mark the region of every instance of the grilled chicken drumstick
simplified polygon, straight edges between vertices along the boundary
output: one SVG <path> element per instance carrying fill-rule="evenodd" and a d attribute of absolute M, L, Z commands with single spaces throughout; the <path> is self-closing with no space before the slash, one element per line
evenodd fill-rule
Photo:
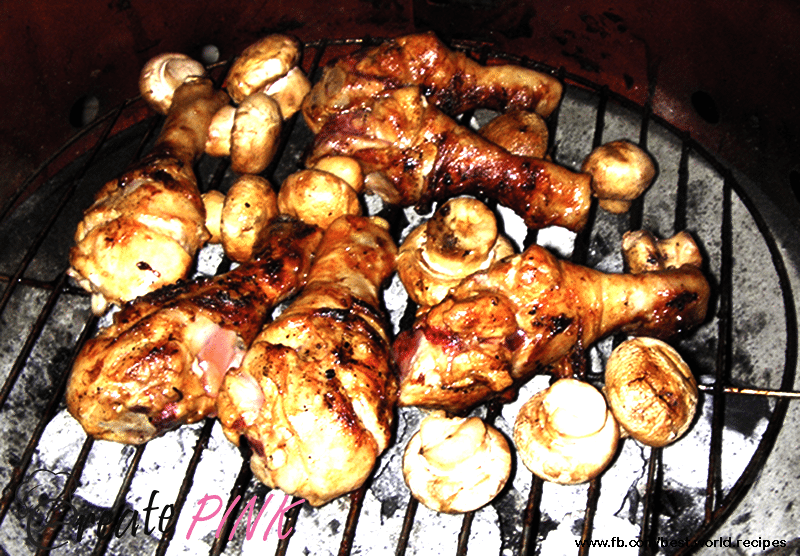
<path fill-rule="evenodd" d="M 210 80 L 203 78 L 191 78 L 176 90 L 164 124 L 152 152 L 119 178 L 106 183 L 96 195 L 94 203 L 85 212 L 75 234 L 76 245 L 71 249 L 69 274 L 84 288 L 92 293 L 92 307 L 96 314 L 102 313 L 109 303 L 125 302 L 186 277 L 196 252 L 210 236 L 204 225 L 205 213 L 192 165 L 204 150 L 208 127 L 214 113 L 229 101 L 225 93 L 214 89 Z"/>
<path fill-rule="evenodd" d="M 246 348 L 258 333 L 273 306 L 295 292 L 305 281 L 313 254 L 322 234 L 315 228 L 281 216 L 272 222 L 267 249 L 257 260 L 243 264 L 226 274 L 167 286 L 128 303 L 114 317 L 114 322 L 86 344 L 78 355 L 68 383 L 66 398 L 69 411 L 82 425 L 87 433 L 96 438 L 138 445 L 167 431 L 214 414 L 216 396 L 225 371 L 240 362 Z"/>
<path fill-rule="evenodd" d="M 409 87 L 392 91 L 367 103 L 363 108 L 333 115 L 316 137 L 307 163 L 311 164 L 326 155 L 348 155 L 358 160 L 364 172 L 366 186 L 382 196 L 387 202 L 404 206 L 421 205 L 463 194 L 483 194 L 516 211 L 530 228 L 541 228 L 555 224 L 573 230 L 581 230 L 588 218 L 591 191 L 589 174 L 576 173 L 546 160 L 514 155 L 457 123 L 426 100 L 417 87 Z"/>
<path fill-rule="evenodd" d="M 319 505 L 360 487 L 372 470 L 378 456 L 389 444 L 398 379 L 390 365 L 387 324 L 380 308 L 379 288 L 394 270 L 396 249 L 384 220 L 355 216 L 343 216 L 334 221 L 326 231 L 314 261 L 307 285 L 297 299 L 273 322 L 267 325 L 247 352 L 241 366 L 226 374 L 218 399 L 218 415 L 227 437 L 238 446 L 242 435 L 252 449 L 250 464 L 255 475 L 264 483 Z"/>
<path fill-rule="evenodd" d="M 551 372 L 557 375 L 569 375 L 571 359 L 599 338 L 618 331 L 661 338 L 669 337 L 692 328 L 704 320 L 709 298 L 709 284 L 697 265 L 688 265 L 638 274 L 608 274 L 560 260 L 543 248 L 534 244 L 520 255 L 505 259 L 471 276 L 452 289 L 445 299 L 418 318 L 411 330 L 402 332 L 395 341 L 394 350 L 401 375 L 400 404 L 437 408 L 458 412 L 483 401 L 538 373 Z"/>
<path fill-rule="evenodd" d="M 305 120 L 313 132 L 318 132 L 331 115 L 363 106 L 369 99 L 386 91 L 409 86 L 419 86 L 434 104 L 450 115 L 481 107 L 502 111 L 513 108 L 534 111 L 543 116 L 549 115 L 558 106 L 563 88 L 558 80 L 548 75 L 515 65 L 483 66 L 462 53 L 450 50 L 431 32 L 410 35 L 387 41 L 379 46 L 364 48 L 334 61 L 324 68 L 321 78 L 304 100 L 302 108 Z"/>

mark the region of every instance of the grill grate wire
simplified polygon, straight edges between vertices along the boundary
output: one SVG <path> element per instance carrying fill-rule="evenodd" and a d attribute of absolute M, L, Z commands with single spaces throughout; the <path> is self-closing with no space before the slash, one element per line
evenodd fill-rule
<path fill-rule="evenodd" d="M 781 425 L 789 399 L 800 395 L 791 391 L 797 359 L 797 324 L 787 272 L 769 228 L 731 175 L 685 133 L 672 127 L 652 114 L 649 104 L 640 107 L 580 77 L 530 61 L 498 54 L 496 58 L 550 72 L 569 84 L 592 92 L 599 98 L 591 145 L 598 146 L 603 142 L 607 104 L 610 100 L 637 111 L 641 116 L 639 142 L 645 149 L 651 121 L 655 121 L 682 139 L 674 216 L 674 231 L 685 229 L 687 220 L 690 156 L 699 154 L 724 177 L 722 226 L 720 231 L 722 251 L 719 291 L 718 334 L 715 375 L 712 385 L 701 385 L 701 390 L 712 397 L 713 408 L 707 480 L 704 498 L 704 522 L 693 535 L 693 541 L 707 538 L 745 493 L 770 451 Z M 732 227 L 731 200 L 734 193 L 747 207 L 768 247 L 783 294 L 787 334 L 783 378 L 779 389 L 743 389 L 730 385 L 729 371 L 732 358 Z M 5 312 L 13 294 L 20 284 L 49 292 L 46 302 L 32 328 L 22 344 L 16 360 L 0 389 L 0 410 L 4 407 L 51 315 L 58 298 L 67 292 L 80 295 L 69 283 L 63 271 L 54 282 L 45 282 L 25 277 L 26 271 L 82 179 L 95 160 L 121 115 L 134 101 L 130 101 L 79 134 L 43 165 L 4 206 L 0 215 L 5 219 L 25 192 L 77 139 L 96 132 L 100 123 L 104 124 L 84 162 L 65 188 L 54 209 L 13 274 L 0 276 L 5 288 L 0 299 L 0 313 Z M 722 436 L 725 416 L 725 402 L 727 394 L 753 396 L 769 396 L 776 400 L 769 422 L 753 455 L 743 473 L 727 493 L 723 492 L 721 481 Z M 68 370 L 55 385 L 53 393 L 4 489 L 0 505 L 0 525 L 5 519 L 14 500 L 14 494 L 24 479 L 44 429 L 61 406 Z M 662 449 L 649 449 L 640 538 L 653 540 L 659 531 L 659 493 L 663 480 Z M 536 554 L 541 525 L 543 481 L 533 477 L 528 495 L 517 554 Z M 182 509 L 195 478 L 194 474 L 211 435 L 214 420 L 206 419 L 198 438 L 175 504 L 175 516 Z M 342 556 L 351 554 L 366 490 L 367 485 L 350 495 L 350 505 L 338 552 Z M 113 506 L 113 515 L 119 516 L 147 445 L 136 448 Z M 602 482 L 599 477 L 589 484 L 581 540 L 590 540 Z M 395 554 L 406 554 L 417 515 L 418 502 L 409 496 Z M 370 40 L 322 41 L 307 45 L 306 51 L 315 50 L 309 74 L 317 70 L 330 47 L 357 46 Z M 590 226 L 577 236 L 571 258 L 575 263 L 587 262 L 597 209 L 594 201 Z M 79 481 L 94 441 L 87 438 L 75 463 L 63 494 L 68 497 Z M 50 524 L 38 555 L 48 553 L 58 538 L 63 511 L 57 510 L 50 515 Z M 252 472 L 244 461 L 227 503 L 244 494 L 252 480 Z M 466 554 L 475 512 L 464 514 L 455 554 Z M 97 330 L 98 318 L 88 317 L 72 353 L 73 359 L 83 344 Z M 227 165 L 220 160 L 204 188 L 214 188 L 222 181 Z M 138 159 L 161 120 L 153 117 L 135 153 Z M 629 215 L 628 229 L 641 228 L 643 205 L 639 200 Z M 229 525 L 210 548 L 209 554 L 223 554 L 230 531 Z M 277 160 L 266 173 L 273 174 L 293 131 L 294 120 L 284 133 Z M 174 533 L 174 526 L 159 541 L 156 554 L 166 554 Z M 107 554 L 111 536 L 107 535 L 97 543 L 92 554 Z M 287 512 L 286 528 L 298 526 L 299 506 Z M 279 541 L 276 554 L 286 554 L 291 540 L 291 535 Z M 549 120 L 551 132 L 555 131 L 558 121 L 558 110 Z M 538 234 L 532 231 L 525 239 L 525 245 L 535 242 Z M 499 410 L 491 407 L 487 420 L 491 421 Z M 481 60 L 487 59 L 486 47 L 478 51 Z M 588 545 L 578 549 L 578 554 L 588 554 Z M 639 554 L 650 554 L 651 549 L 644 545 Z M 551 155 L 556 159 L 558 145 L 551 147 Z"/>

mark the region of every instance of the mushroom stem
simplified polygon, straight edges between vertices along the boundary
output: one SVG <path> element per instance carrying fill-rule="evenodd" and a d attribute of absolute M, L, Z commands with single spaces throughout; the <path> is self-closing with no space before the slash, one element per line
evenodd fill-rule
<path fill-rule="evenodd" d="M 514 248 L 510 241 L 499 233 L 494 214 L 486 205 L 476 199 L 468 197 L 459 197 L 448 201 L 439 207 L 430 220 L 414 229 L 406 238 L 400 248 L 398 260 L 398 274 L 410 297 L 422 307 L 432 306 L 442 301 L 451 288 L 473 273 L 487 268 L 497 261 L 514 253 Z"/>
<path fill-rule="evenodd" d="M 692 236 L 687 231 L 682 231 L 670 238 L 658 241 L 648 230 L 627 231 L 623 236 L 622 245 L 623 257 L 626 265 L 632 274 L 662 270 L 669 268 L 679 268 L 684 265 L 690 265 L 698 268 L 702 267 L 702 255 Z"/>
<path fill-rule="evenodd" d="M 577 484 L 593 479 L 606 468 L 615 454 L 619 438 L 619 428 L 613 415 L 608 409 L 601 393 L 588 383 L 573 379 L 560 379 L 547 389 L 534 395 L 520 410 L 514 426 L 514 439 L 523 463 L 535 475 L 545 480 L 562 484 Z"/>
<path fill-rule="evenodd" d="M 432 510 L 450 513 L 460 513 L 474 510 L 486 504 L 496 496 L 509 477 L 511 466 L 511 456 L 508 443 L 500 432 L 477 417 L 465 418 L 448 418 L 443 411 L 430 413 L 422 422 L 419 430 L 410 440 L 403 455 L 403 475 L 414 497 Z"/>
<path fill-rule="evenodd" d="M 579 381 L 561 380 L 553 384 L 543 402 L 549 417 L 548 423 L 554 432 L 567 437 L 578 438 L 589 436 L 598 432 L 605 426 L 607 415 L 607 407 L 602 397 L 597 395 L 597 390 L 589 384 Z"/>
<path fill-rule="evenodd" d="M 444 204 L 427 223 L 427 235 L 425 255 L 429 263 L 434 269 L 447 272 L 452 270 L 453 266 L 464 267 L 466 272 L 475 271 L 494 245 L 498 235 L 498 231 L 494 215 L 486 205 L 476 199 L 468 197 L 459 197 Z"/>

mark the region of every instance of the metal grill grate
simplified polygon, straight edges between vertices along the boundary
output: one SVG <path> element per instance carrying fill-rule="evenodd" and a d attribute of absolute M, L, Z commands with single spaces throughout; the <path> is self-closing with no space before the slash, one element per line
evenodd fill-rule
<path fill-rule="evenodd" d="M 382 458 L 368 486 L 318 510 L 296 507 L 287 512 L 283 530 L 294 527 L 292 536 L 262 540 L 263 528 L 250 540 L 240 524 L 234 531 L 234 518 L 224 522 L 216 539 L 217 519 L 187 540 L 188 526 L 202 496 L 215 490 L 227 509 L 235 499 L 264 501 L 269 491 L 254 480 L 246 462 L 225 442 L 212 418 L 137 448 L 92 441 L 64 415 L 63 393 L 73 357 L 102 322 L 90 315 L 88 296 L 66 280 L 67 253 L 76 223 L 97 188 L 146 151 L 161 121 L 156 117 L 118 130 L 127 113 L 141 107 L 135 99 L 93 124 L 44 164 L 2 208 L 0 226 L 5 241 L 0 246 L 0 327 L 0 426 L 6 444 L 0 449 L 3 491 L 0 503 L 0 545 L 13 554 L 248 553 L 305 554 L 464 554 L 475 545 L 494 547 L 502 554 L 590 553 L 575 543 L 609 535 L 609 523 L 627 526 L 632 539 L 689 538 L 694 542 L 706 539 L 747 491 L 770 452 L 791 397 L 797 358 L 797 327 L 793 295 L 784 263 L 771 230 L 729 171 L 690 138 L 644 108 L 576 76 L 521 58 L 458 44 L 483 61 L 507 61 L 553 73 L 566 84 L 565 100 L 550 120 L 555 161 L 576 168 L 594 145 L 626 137 L 652 151 L 660 166 L 659 179 L 627 216 L 612 216 L 593 208 L 591 226 L 578 236 L 556 228 L 528 234 L 513 213 L 498 207 L 505 231 L 522 246 L 536 241 L 579 263 L 610 271 L 621 270 L 619 247 L 623 231 L 645 227 L 664 237 L 687 228 L 701 241 L 716 296 L 711 320 L 677 347 L 691 364 L 701 384 L 704 411 L 686 439 L 666 449 L 644 449 L 627 440 L 611 470 L 586 486 L 558 487 L 533 478 L 518 461 L 510 484 L 490 507 L 461 516 L 436 515 L 410 497 L 398 469 L 403 446 L 418 424 L 421 414 L 413 408 L 399 411 L 397 442 Z M 36 498 L 51 525 L 32 535 L 42 546 L 37 550 L 25 545 L 26 510 L 16 497 L 35 483 L 51 497 L 61 496 L 81 511 L 110 510 L 112 526 L 93 527 L 78 540 L 70 517 L 77 510 Z M 152 517 L 153 535 L 114 534 L 113 526 L 132 509 L 141 513 L 153 491 L 159 491 L 159 510 L 170 503 L 178 522 L 161 536 Z M 298 117 L 287 128 L 277 162 L 265 172 L 276 184 L 296 169 L 310 134 Z M 307 44 L 305 69 L 313 74 L 323 60 L 364 42 L 355 40 Z M 227 188 L 233 177 L 224 161 L 203 159 L 197 171 L 203 188 Z M 423 218 L 412 210 L 393 211 L 372 199 L 369 208 L 391 217 L 398 238 Z M 603 362 L 619 338 L 611 338 L 592 348 L 586 380 L 601 384 Z M 407 302 L 396 279 L 387 290 L 387 304 L 396 330 L 403 322 Z M 509 435 L 518 402 L 502 407 L 491 403 L 483 415 Z M 219 252 L 208 252 L 200 270 L 222 272 L 228 265 Z M 649 545 L 631 553 L 686 553 L 692 550 Z M 471 126 L 490 115 L 480 111 L 465 116 L 464 123 Z M 520 403 L 542 382 L 536 380 L 520 396 Z M 76 146 L 89 144 L 86 154 L 75 157 Z"/>

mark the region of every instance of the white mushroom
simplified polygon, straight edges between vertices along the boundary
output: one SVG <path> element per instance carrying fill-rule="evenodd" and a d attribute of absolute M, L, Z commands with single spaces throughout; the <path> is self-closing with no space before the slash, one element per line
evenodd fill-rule
<path fill-rule="evenodd" d="M 544 158 L 548 148 L 549 138 L 549 131 L 545 121 L 538 113 L 520 110 L 512 110 L 498 116 L 482 127 L 479 131 L 480 135 L 515 155 L 539 158 Z"/>
<path fill-rule="evenodd" d="M 282 116 L 284 120 L 289 118 L 298 112 L 306 95 L 310 92 L 312 84 L 300 67 L 294 67 L 285 75 L 265 88 L 264 92 L 276 100 L 280 107 Z"/>
<path fill-rule="evenodd" d="M 183 82 L 192 77 L 199 77 L 205 75 L 205 67 L 199 62 L 186 55 L 178 53 L 163 53 L 152 58 L 147 62 L 140 73 L 139 88 L 143 98 L 153 109 L 162 114 L 166 114 L 172 102 L 174 92 Z"/>
<path fill-rule="evenodd" d="M 360 202 L 356 193 L 345 181 L 331 173 L 315 169 L 305 169 L 294 173 L 288 176 L 281 186 L 277 198 L 278 209 L 280 213 L 293 216 L 309 224 L 317 225 L 324 230 L 341 215 L 358 215 L 362 213 Z"/>
<path fill-rule="evenodd" d="M 350 185 L 356 193 L 361 193 L 364 188 L 364 176 L 361 166 L 357 160 L 351 157 L 343 155 L 329 155 L 320 158 L 313 163 L 309 168 L 325 171 L 333 174 L 342 179 Z"/>
<path fill-rule="evenodd" d="M 514 253 L 514 248 L 510 241 L 499 233 L 494 213 L 483 203 L 476 199 L 468 197 L 459 197 L 448 201 L 439 207 L 430 220 L 414 229 L 406 238 L 399 249 L 397 262 L 398 274 L 410 297 L 422 307 L 434 305 L 442 300 L 451 288 L 476 271 L 486 268 L 496 261 Z"/>
<path fill-rule="evenodd" d="M 274 34 L 263 38 L 247 47 L 233 63 L 225 80 L 224 86 L 235 103 L 240 103 L 248 96 L 267 87 L 288 73 L 300 60 L 300 43 L 292 37 L 279 34 Z"/>
<path fill-rule="evenodd" d="M 614 349 L 606 364 L 604 392 L 614 414 L 620 425 L 631 437 L 644 444 L 657 447 L 664 446 L 674 441 L 684 434 L 693 420 L 697 405 L 698 391 L 695 379 L 689 367 L 674 348 L 659 339 L 641 337 L 627 340 Z"/>
<path fill-rule="evenodd" d="M 443 412 L 433 412 L 422 421 L 419 431 L 412 436 L 404 452 L 403 463 L 404 478 L 414 497 L 426 506 L 436 511 L 450 513 L 461 513 L 474 510 L 487 504 L 500 492 L 509 477 L 511 466 L 510 450 L 507 442 L 501 433 L 478 418 L 447 418 Z"/>
<path fill-rule="evenodd" d="M 228 104 L 219 109 L 212 118 L 209 128 L 205 148 L 206 155 L 217 157 L 229 156 L 231 147 L 231 137 L 236 109 L 233 105 Z"/>
<path fill-rule="evenodd" d="M 622 243 L 623 258 L 630 273 L 634 274 L 670 268 L 678 268 L 684 265 L 702 267 L 702 255 L 695 241 L 688 232 L 682 231 L 670 238 L 662 240 L 657 240 L 650 231 L 642 230 L 626 232 L 623 236 Z"/>
<path fill-rule="evenodd" d="M 231 133 L 230 151 L 231 169 L 235 172 L 241 174 L 258 174 L 265 170 L 274 157 L 277 150 L 282 123 L 279 105 L 271 98 L 263 93 L 254 93 L 243 100 L 241 104 L 236 108 Z"/>
<path fill-rule="evenodd" d="M 259 176 L 245 175 L 237 179 L 228 191 L 221 211 L 220 228 L 221 243 L 227 256 L 237 262 L 245 262 L 253 259 L 263 250 L 267 225 L 277 213 L 276 195 L 272 186 L 267 180 Z"/>
<path fill-rule="evenodd" d="M 616 451 L 619 439 L 619 428 L 601 393 L 590 384 L 574 379 L 560 379 L 548 388 L 536 394 L 521 407 L 514 428 L 514 440 L 521 458 L 526 467 L 537 476 L 548 481 L 563 484 L 576 484 L 588 481 L 599 475 L 610 463 Z"/>
<path fill-rule="evenodd" d="M 202 198 L 206 214 L 205 226 L 211 236 L 207 243 L 216 244 L 221 242 L 221 229 L 220 231 L 222 209 L 224 204 L 225 196 L 223 193 L 217 190 L 212 190 L 202 194 Z"/>
<path fill-rule="evenodd" d="M 585 160 L 582 166 L 582 171 L 591 174 L 593 194 L 598 198 L 600 207 L 606 211 L 619 214 L 629 210 L 633 200 L 637 198 L 651 185 L 656 173 L 654 161 L 644 150 L 629 141 L 621 140 L 607 143 L 593 150 Z"/>

